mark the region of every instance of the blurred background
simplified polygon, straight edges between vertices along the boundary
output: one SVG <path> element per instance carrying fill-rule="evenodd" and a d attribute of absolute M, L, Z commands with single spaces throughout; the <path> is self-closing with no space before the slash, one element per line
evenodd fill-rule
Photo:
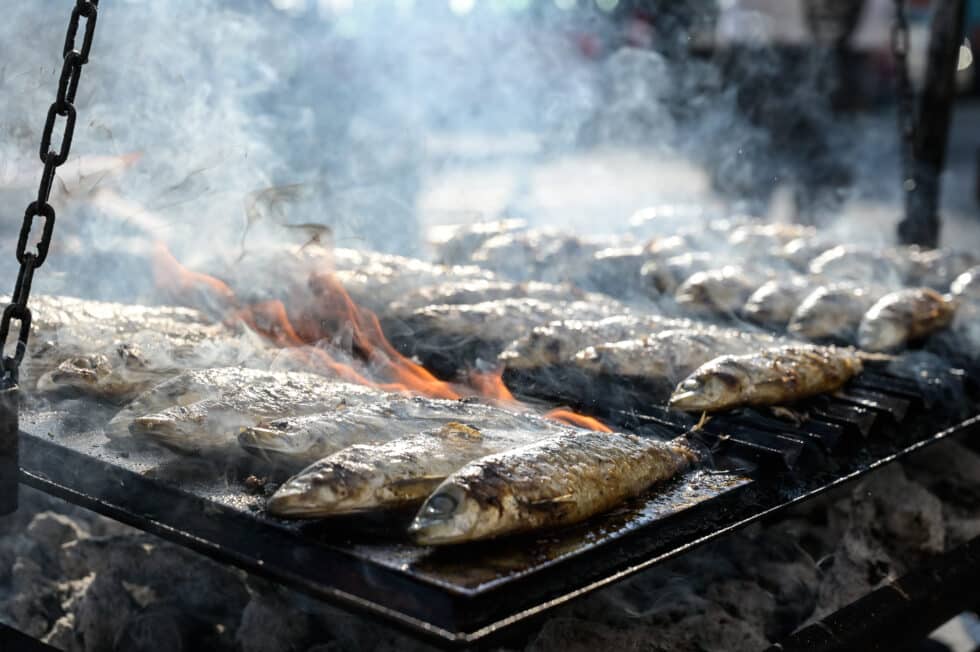
<path fill-rule="evenodd" d="M 146 0 L 117 0 L 103 10 L 93 59 L 78 100 L 85 125 L 77 131 L 73 155 L 129 157 L 99 173 L 60 171 L 60 202 L 82 200 L 59 224 L 58 243 L 75 234 L 88 246 L 113 250 L 148 234 L 165 240 L 188 262 L 220 252 L 233 256 L 275 238 L 299 241 L 331 231 L 337 245 L 422 254 L 430 226 L 513 216 L 584 233 L 617 231 L 638 210 L 655 205 L 718 204 L 781 219 L 821 223 L 861 213 L 856 235 L 892 242 L 901 200 L 894 60 L 890 48 L 895 9 L 891 0 L 422 0 L 178 0 L 164 5 Z M 35 149 L 58 69 L 63 12 L 55 0 L 21 3 L 6 0 L 0 34 L 6 55 L 0 69 L 0 194 L 9 230 L 16 226 L 39 172 Z M 972 44 L 980 40 L 980 0 L 969 0 L 957 71 L 958 93 L 943 184 L 944 241 L 959 240 L 975 231 L 980 105 Z M 921 87 L 932 2 L 907 2 L 910 31 L 909 73 L 914 87 Z"/>

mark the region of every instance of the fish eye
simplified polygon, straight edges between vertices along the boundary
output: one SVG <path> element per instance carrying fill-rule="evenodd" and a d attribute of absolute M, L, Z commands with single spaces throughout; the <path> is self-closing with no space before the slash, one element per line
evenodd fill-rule
<path fill-rule="evenodd" d="M 459 504 L 455 497 L 447 493 L 441 493 L 433 495 L 427 502 L 425 509 L 425 516 L 440 517 L 447 516 L 453 513 Z"/>
<path fill-rule="evenodd" d="M 681 388 L 685 390 L 694 390 L 699 388 L 701 383 L 698 378 L 689 378 L 682 383 Z"/>

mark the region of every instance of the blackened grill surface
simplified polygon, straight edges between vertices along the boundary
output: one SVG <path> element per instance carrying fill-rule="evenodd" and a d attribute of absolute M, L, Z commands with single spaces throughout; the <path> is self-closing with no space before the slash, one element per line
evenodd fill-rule
<path fill-rule="evenodd" d="M 214 462 L 190 459 L 144 447 L 115 450 L 93 424 L 104 423 L 110 410 L 72 402 L 54 409 L 29 411 L 22 420 L 22 481 L 249 570 L 351 608 L 370 611 L 427 637 L 455 642 L 469 642 L 493 634 L 582 593 L 669 558 L 954 433 L 980 431 L 980 416 L 957 424 L 937 413 L 919 408 L 910 386 L 886 378 L 875 387 L 876 400 L 865 400 L 859 415 L 875 417 L 867 428 L 849 428 L 848 398 L 823 398 L 824 409 L 836 409 L 839 418 L 796 425 L 765 415 L 746 413 L 714 419 L 696 439 L 716 451 L 718 466 L 730 471 L 697 470 L 613 511 L 575 527 L 538 536 L 444 549 L 425 549 L 390 536 L 405 525 L 398 515 L 380 521 L 367 517 L 300 523 L 271 519 L 262 511 L 264 496 L 250 489 L 245 479 L 265 472 L 246 456 Z M 682 433 L 691 423 L 666 412 L 644 415 L 635 411 L 621 414 L 620 423 L 642 433 L 645 419 L 652 420 L 655 434 Z M 844 395 L 864 388 L 854 385 Z"/>

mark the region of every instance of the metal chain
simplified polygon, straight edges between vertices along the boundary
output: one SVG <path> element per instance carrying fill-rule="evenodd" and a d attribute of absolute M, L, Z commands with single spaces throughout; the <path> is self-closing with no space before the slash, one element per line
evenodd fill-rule
<path fill-rule="evenodd" d="M 12 356 L 4 355 L 0 366 L 2 370 L 1 385 L 7 387 L 16 384 L 20 365 L 26 352 L 31 322 L 31 312 L 27 305 L 35 270 L 42 266 L 47 257 L 55 221 L 55 211 L 48 202 L 55 177 L 56 169 L 66 161 L 69 155 L 77 116 L 74 104 L 83 65 L 88 62 L 97 16 L 98 0 L 76 0 L 69 22 L 63 50 L 63 66 L 59 78 L 56 98 L 48 110 L 41 137 L 40 158 L 44 165 L 36 199 L 26 208 L 17 244 L 16 257 L 20 267 L 10 305 L 5 308 L 0 319 L 0 354 L 4 354 L 12 322 L 19 321 L 20 325 L 15 351 Z M 35 251 L 26 251 L 35 216 L 43 219 L 41 236 Z M 51 147 L 58 118 L 64 118 L 61 140 L 57 147 Z M 76 49 L 76 39 L 84 21 L 81 47 Z"/>
<path fill-rule="evenodd" d="M 907 186 L 912 180 L 912 166 L 915 129 L 917 119 L 914 95 L 910 80 L 908 66 L 909 40 L 909 28 L 905 10 L 904 0 L 894 0 L 895 16 L 891 34 L 891 47 L 896 66 L 897 104 L 898 125 L 901 144 L 903 186 Z"/>

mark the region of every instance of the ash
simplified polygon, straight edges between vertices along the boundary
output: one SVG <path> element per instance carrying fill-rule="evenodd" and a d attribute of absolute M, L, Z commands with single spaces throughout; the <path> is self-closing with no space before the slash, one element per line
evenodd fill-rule
<path fill-rule="evenodd" d="M 980 535 L 980 453 L 956 441 L 947 441 L 904 462 L 877 471 L 863 481 L 806 504 L 780 520 L 747 528 L 732 536 L 555 611 L 547 619 L 502 650 L 759 650 L 900 576 L 935 555 Z M 189 649 L 260 651 L 419 650 L 431 649 L 396 632 L 280 588 L 175 545 L 26 488 L 19 512 L 0 521 L 0 620 L 58 648 L 71 651 Z"/>

